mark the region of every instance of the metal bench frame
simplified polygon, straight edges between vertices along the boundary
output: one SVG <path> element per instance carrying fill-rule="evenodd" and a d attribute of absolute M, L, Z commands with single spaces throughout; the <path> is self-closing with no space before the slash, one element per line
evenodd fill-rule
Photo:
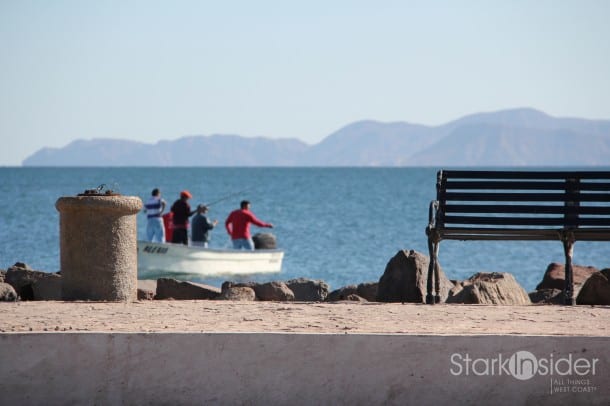
<path fill-rule="evenodd" d="M 440 170 L 437 175 L 437 198 L 429 204 L 429 224 L 426 229 L 430 259 L 428 274 L 426 304 L 440 303 L 440 291 L 438 257 L 440 240 L 558 240 L 563 243 L 565 258 L 565 279 L 564 304 L 575 305 L 573 282 L 572 258 L 575 241 L 610 241 L 610 171 L 487 171 L 465 170 Z"/>

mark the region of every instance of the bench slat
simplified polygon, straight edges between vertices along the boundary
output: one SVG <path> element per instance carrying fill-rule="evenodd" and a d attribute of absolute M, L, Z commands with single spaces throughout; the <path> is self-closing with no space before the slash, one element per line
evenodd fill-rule
<path fill-rule="evenodd" d="M 464 189 L 469 189 L 474 190 L 478 189 L 513 190 L 536 190 L 540 191 L 547 190 L 565 190 L 573 186 L 569 183 L 564 181 L 560 182 L 528 181 L 459 181 L 447 180 L 442 187 L 443 190 Z M 579 182 L 577 189 L 579 191 L 610 191 L 610 182 Z"/>
<path fill-rule="evenodd" d="M 484 179 L 566 179 L 570 178 L 587 179 L 610 179 L 610 171 L 499 171 L 443 170 L 442 172 L 443 178 Z"/>
<path fill-rule="evenodd" d="M 559 240 L 561 229 L 527 229 L 515 228 L 511 229 L 503 228 L 488 228 L 484 229 L 478 228 L 468 228 L 448 227 L 440 230 L 441 239 L 454 240 Z M 610 237 L 610 229 L 588 228 L 572 230 L 579 241 L 607 241 Z"/>
<path fill-rule="evenodd" d="M 546 205 L 509 205 L 495 204 L 491 205 L 487 204 L 446 204 L 444 207 L 444 213 L 477 213 L 534 214 L 558 214 L 581 215 L 610 215 L 610 206 L 570 206 L 558 205 L 554 206 Z"/>
<path fill-rule="evenodd" d="M 449 192 L 439 191 L 438 196 L 440 201 L 496 201 L 543 202 L 563 202 L 567 199 L 565 193 L 496 193 L 474 192 Z M 598 193 L 581 193 L 574 196 L 575 199 L 583 202 L 610 202 L 610 194 Z"/>
<path fill-rule="evenodd" d="M 502 225 L 511 226 L 515 225 L 522 226 L 563 226 L 567 227 L 588 226 L 610 226 L 610 218 L 574 218 L 552 217 L 543 218 L 539 217 L 493 217 L 471 216 L 444 216 L 439 220 L 444 224 L 459 224 L 482 225 Z"/>

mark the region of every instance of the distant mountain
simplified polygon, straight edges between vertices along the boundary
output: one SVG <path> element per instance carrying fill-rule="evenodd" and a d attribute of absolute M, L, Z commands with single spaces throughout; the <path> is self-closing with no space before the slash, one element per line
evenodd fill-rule
<path fill-rule="evenodd" d="M 249 138 L 232 135 L 213 135 L 211 136 L 188 136 L 172 141 L 161 141 L 155 144 L 149 144 L 125 140 L 105 139 L 77 140 L 62 148 L 43 148 L 23 161 L 23 166 L 284 166 L 293 165 L 310 147 L 301 141 L 294 139 L 286 139 L 274 140 L 266 138 Z"/>
<path fill-rule="evenodd" d="M 310 148 L 299 163 L 308 166 L 401 166 L 408 165 L 410 156 L 440 140 L 441 134 L 430 127 L 405 123 L 382 123 L 374 121 L 361 121 L 349 125 L 337 131 Z"/>
<path fill-rule="evenodd" d="M 62 148 L 43 148 L 23 161 L 23 166 L 432 166 L 583 166 L 610 165 L 610 120 L 589 120 L 574 118 L 556 118 L 534 109 L 522 108 L 469 115 L 440 126 L 433 127 L 402 122 L 384 123 L 369 120 L 352 123 L 331 134 L 317 144 L 309 145 L 296 139 L 247 138 L 236 135 L 187 136 L 173 141 L 161 141 L 155 144 L 109 139 L 77 140 Z"/>

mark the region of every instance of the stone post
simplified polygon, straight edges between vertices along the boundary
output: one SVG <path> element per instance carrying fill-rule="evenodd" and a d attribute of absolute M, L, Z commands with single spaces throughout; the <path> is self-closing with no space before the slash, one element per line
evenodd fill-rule
<path fill-rule="evenodd" d="M 57 200 L 56 207 L 60 214 L 60 266 L 62 277 L 62 299 L 69 300 L 133 301 L 137 299 L 137 238 L 136 215 L 142 207 L 142 201 L 137 197 L 110 194 L 104 195 L 81 195 L 74 197 L 62 197 Z"/>

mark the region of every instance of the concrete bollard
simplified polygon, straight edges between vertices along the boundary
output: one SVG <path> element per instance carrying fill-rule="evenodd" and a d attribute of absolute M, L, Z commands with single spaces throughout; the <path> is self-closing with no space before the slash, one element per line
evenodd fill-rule
<path fill-rule="evenodd" d="M 111 194 L 88 194 L 72 197 L 62 197 L 57 200 L 56 207 L 60 214 L 60 266 L 62 277 L 62 299 L 67 300 L 85 300 L 128 301 L 137 300 L 137 238 L 136 215 L 142 208 L 141 198 Z"/>

